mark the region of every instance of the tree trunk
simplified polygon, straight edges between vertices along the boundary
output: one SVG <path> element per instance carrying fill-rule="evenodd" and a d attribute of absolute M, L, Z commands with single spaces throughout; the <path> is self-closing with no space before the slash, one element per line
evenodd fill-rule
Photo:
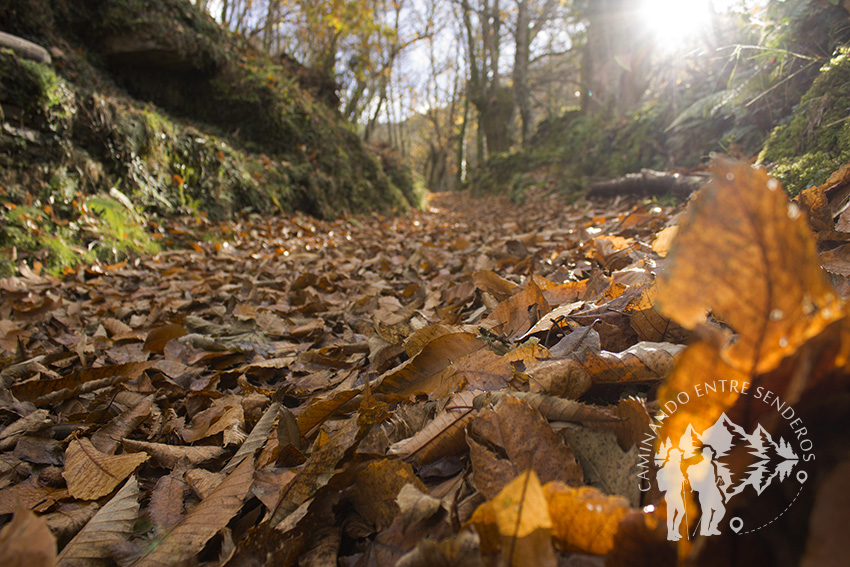
<path fill-rule="evenodd" d="M 445 148 L 439 147 L 433 143 L 429 143 L 429 149 L 425 169 L 426 186 L 429 191 L 436 192 L 447 190 L 447 171 L 448 153 Z"/>
<path fill-rule="evenodd" d="M 638 30 L 633 21 L 634 2 L 630 0 L 595 0 L 588 4 L 587 21 L 588 19 L 587 36 L 581 71 L 584 90 L 582 101 L 583 109 L 592 112 L 612 112 L 621 117 L 636 108 L 649 83 L 649 53 L 651 43 Z"/>
<path fill-rule="evenodd" d="M 521 127 L 521 141 L 524 146 L 528 143 L 532 134 L 533 122 L 530 91 L 528 81 L 528 72 L 531 35 L 530 26 L 528 0 L 518 0 L 517 4 L 518 8 L 513 79 L 514 79 L 514 98 L 520 113 Z"/>
<path fill-rule="evenodd" d="M 486 142 L 486 151 L 488 156 L 497 153 L 509 151 L 512 144 L 512 135 L 515 107 L 511 89 L 507 87 L 499 86 L 494 89 L 492 94 L 479 109 L 479 129 L 483 131 Z"/>

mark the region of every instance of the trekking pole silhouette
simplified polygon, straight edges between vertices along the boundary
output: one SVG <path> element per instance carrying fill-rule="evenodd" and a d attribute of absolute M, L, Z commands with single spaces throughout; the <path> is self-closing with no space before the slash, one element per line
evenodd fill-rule
<path fill-rule="evenodd" d="M 685 494 L 685 490 L 684 487 L 685 483 L 683 481 L 681 491 L 682 489 L 682 499 L 684 511 L 684 518 L 686 526 L 686 536 L 689 541 L 690 539 L 690 533 L 688 519 L 687 506 L 687 502 Z"/>

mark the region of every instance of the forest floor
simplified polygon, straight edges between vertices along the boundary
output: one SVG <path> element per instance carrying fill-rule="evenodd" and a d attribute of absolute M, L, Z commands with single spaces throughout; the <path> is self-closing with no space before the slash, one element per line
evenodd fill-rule
<path fill-rule="evenodd" d="M 729 392 L 714 405 L 696 401 L 662 423 L 651 416 L 700 376 L 758 377 L 793 402 L 847 374 L 833 343 L 846 341 L 843 303 L 819 265 L 842 260 L 818 255 L 804 215 L 762 176 L 743 166 L 728 171 L 679 229 L 680 207 L 633 199 L 566 205 L 558 196 L 530 195 L 521 207 L 501 198 L 435 193 L 426 209 L 402 217 L 356 216 L 327 222 L 296 215 L 215 224 L 200 220 L 163 221 L 159 233 L 180 245 L 152 257 L 82 268 L 61 280 L 30 271 L 0 281 L 0 382 L 0 521 L 0 564 L 54 565 L 97 564 L 168 565 L 194 561 L 215 565 L 394 565 L 476 565 L 500 556 L 504 565 L 611 564 L 673 564 L 691 549 L 687 540 L 667 542 L 664 505 L 657 488 L 642 493 L 652 466 L 652 445 L 641 455 L 647 436 L 679 439 L 689 425 L 709 426 L 724 413 L 751 432 L 762 413 Z M 780 487 L 788 473 L 762 481 L 780 486 L 768 504 L 781 509 L 789 499 Z M 809 362 L 810 382 L 787 384 L 803 357 Z M 673 266 L 661 273 L 677 230 L 681 249 Z M 727 464 L 734 474 L 749 466 L 732 447 Z M 784 423 L 772 422 L 764 430 L 789 438 Z M 808 544 L 805 532 L 794 541 L 798 556 Z M 806 447 L 796 445 L 781 455 L 802 457 Z M 699 513 L 693 497 L 686 502 L 692 518 Z M 709 309 L 726 327 L 704 318 Z M 725 345 L 731 327 L 740 339 Z"/>

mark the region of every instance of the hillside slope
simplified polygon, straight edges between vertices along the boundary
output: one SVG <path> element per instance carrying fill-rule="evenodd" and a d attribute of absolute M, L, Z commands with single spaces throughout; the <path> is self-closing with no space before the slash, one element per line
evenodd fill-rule
<path fill-rule="evenodd" d="M 0 5 L 0 29 L 48 48 L 52 56 L 49 62 L 35 62 L 10 49 L 0 50 L 0 200 L 6 209 L 0 231 L 6 271 L 29 257 L 56 268 L 81 255 L 121 256 L 121 249 L 151 248 L 142 230 L 128 231 L 144 213 L 166 214 L 193 213 L 223 219 L 238 211 L 303 211 L 319 217 L 366 210 L 397 211 L 418 203 L 413 188 L 391 170 L 398 165 L 372 155 L 336 112 L 318 101 L 297 82 L 290 63 L 273 61 L 221 27 L 184 0 L 23 0 Z"/>

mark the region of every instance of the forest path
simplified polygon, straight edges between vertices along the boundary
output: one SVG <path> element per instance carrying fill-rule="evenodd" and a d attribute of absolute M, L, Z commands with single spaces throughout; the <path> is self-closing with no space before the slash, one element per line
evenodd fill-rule
<path fill-rule="evenodd" d="M 557 196 L 536 196 L 519 206 L 502 197 L 471 197 L 464 193 L 434 193 L 425 209 L 397 217 L 361 216 L 324 221 L 301 215 L 250 218 L 240 222 L 211 223 L 194 219 L 164 222 L 161 239 L 173 246 L 157 255 L 114 264 L 80 267 L 76 274 L 61 280 L 24 269 L 21 277 L 4 279 L 0 313 L 2 345 L 8 357 L 20 347 L 29 355 L 42 355 L 72 347 L 79 350 L 87 366 L 149 358 L 138 350 L 152 328 L 181 322 L 189 314 L 222 325 L 249 320 L 263 314 L 291 321 L 272 330 L 257 322 L 270 339 L 293 338 L 282 327 L 317 326 L 300 349 L 319 347 L 343 339 L 356 342 L 369 336 L 376 309 L 380 318 L 395 306 L 410 305 L 412 297 L 428 298 L 418 311 L 430 322 L 473 322 L 483 314 L 470 318 L 470 308 L 481 303 L 474 296 L 473 274 L 488 269 L 519 285 L 531 274 L 554 277 L 554 283 L 585 279 L 592 272 L 609 272 L 632 263 L 624 260 L 649 249 L 656 232 L 670 219 L 671 209 L 653 204 L 613 203 L 567 205 Z M 67 373 L 76 363 L 66 360 L 62 367 Z M 319 322 L 327 312 L 333 317 L 319 328 Z"/>
<path fill-rule="evenodd" d="M 645 338 L 630 326 L 626 305 L 644 306 L 641 287 L 652 280 L 660 259 L 650 246 L 674 210 L 651 203 L 565 204 L 559 196 L 532 195 L 519 207 L 500 197 L 477 198 L 455 193 L 433 195 L 427 209 L 392 218 L 370 215 L 322 221 L 299 215 L 248 218 L 240 222 L 164 221 L 162 241 L 178 241 L 182 246 L 120 264 L 85 267 L 61 280 L 24 270 L 20 277 L 0 279 L 0 346 L 3 350 L 0 400 L 0 518 L 23 505 L 40 513 L 64 554 L 109 558 L 120 543 L 123 553 L 168 548 L 168 558 L 142 556 L 142 565 L 191 559 L 230 521 L 236 552 L 229 565 L 279 552 L 284 541 L 295 554 L 326 542 L 337 556 L 361 553 L 378 537 L 394 538 L 395 497 L 406 482 L 451 500 L 461 522 L 509 482 L 524 459 L 513 445 L 504 450 L 515 465 L 478 445 L 474 457 L 504 464 L 469 485 L 464 427 L 475 414 L 470 405 L 477 390 L 528 390 L 526 373 L 574 349 L 597 357 L 601 348 L 619 352 Z M 507 406 L 522 441 L 538 439 L 551 474 L 541 479 L 583 483 L 581 469 L 562 439 L 525 403 Z M 611 420 L 610 413 L 564 399 L 558 419 Z M 378 564 L 393 564 L 420 536 L 396 545 L 374 547 Z M 564 398 L 575 398 L 591 384 L 586 379 L 540 387 Z M 115 545 L 103 546 L 83 538 L 68 542 L 87 523 L 91 530 L 107 529 Z M 637 379 L 657 382 L 672 363 L 672 349 L 658 368 L 638 370 Z M 434 419 L 451 399 L 466 406 L 459 420 Z M 350 515 L 328 518 L 342 498 L 354 507 Z M 346 524 L 345 538 L 315 528 Z M 616 405 L 623 387 L 617 387 L 604 398 Z M 116 514 L 111 505 L 130 507 L 130 519 Z M 617 482 L 635 486 L 618 464 Z M 25 544 L 49 550 L 50 543 L 35 538 Z M 145 516 L 149 521 L 134 532 L 134 516 Z M 150 546 L 165 535 L 173 540 L 171 546 Z M 327 482 L 347 490 L 321 491 Z"/>

